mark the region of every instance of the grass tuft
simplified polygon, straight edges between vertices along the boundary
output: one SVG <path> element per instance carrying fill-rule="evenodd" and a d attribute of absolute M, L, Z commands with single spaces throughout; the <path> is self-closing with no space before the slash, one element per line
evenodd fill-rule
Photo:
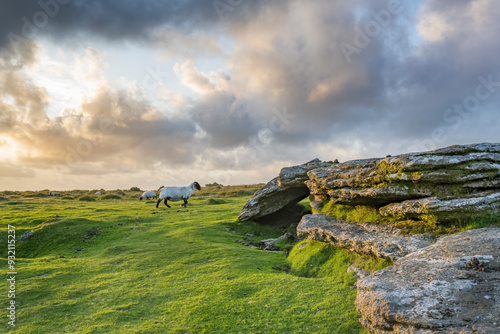
<path fill-rule="evenodd" d="M 288 257 L 291 267 L 291 273 L 303 277 L 332 277 L 346 285 L 352 286 L 356 280 L 356 273 L 347 272 L 347 268 L 352 264 L 364 270 L 372 272 L 386 267 L 394 263 L 390 260 L 385 260 L 375 257 L 356 254 L 343 249 L 334 247 L 330 244 L 313 240 L 305 239 L 294 246 Z"/>

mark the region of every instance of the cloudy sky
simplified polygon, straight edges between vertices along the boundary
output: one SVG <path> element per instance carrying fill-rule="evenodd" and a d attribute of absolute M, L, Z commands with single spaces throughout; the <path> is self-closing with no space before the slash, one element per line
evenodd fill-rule
<path fill-rule="evenodd" d="M 278 174 L 281 167 L 302 163 L 317 157 L 323 160 L 346 160 L 433 149 L 454 144 L 500 141 L 500 6 L 496 0 L 423 0 L 417 1 L 341 0 L 170 0 L 36 0 L 30 1 L 2 1 L 0 8 L 0 190 L 127 188 L 134 186 L 156 189 L 162 185 L 186 185 L 195 180 L 201 183 L 244 184 L 266 182 Z"/>

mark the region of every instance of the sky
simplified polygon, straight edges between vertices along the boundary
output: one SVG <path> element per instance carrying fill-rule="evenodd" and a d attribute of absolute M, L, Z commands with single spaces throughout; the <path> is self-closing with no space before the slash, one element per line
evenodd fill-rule
<path fill-rule="evenodd" d="M 282 167 L 303 163 L 314 159 L 342 161 L 430 150 L 451 145 L 500 141 L 500 6 L 496 0 L 422 0 L 418 1 L 376 0 L 209 0 L 42 0 L 38 1 L 3 1 L 0 5 L 0 190 L 126 189 L 135 186 L 145 189 L 156 189 L 163 185 L 182 186 L 192 183 L 251 184 L 266 182 L 277 176 Z"/>

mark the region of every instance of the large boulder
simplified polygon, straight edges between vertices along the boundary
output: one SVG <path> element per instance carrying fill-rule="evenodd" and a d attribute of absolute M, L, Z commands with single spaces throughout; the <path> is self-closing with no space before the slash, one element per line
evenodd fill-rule
<path fill-rule="evenodd" d="M 317 168 L 308 172 L 309 180 L 305 182 L 314 198 L 310 206 L 321 211 L 326 203 L 351 206 L 361 205 L 375 207 L 382 215 L 394 217 L 401 220 L 415 220 L 444 222 L 463 219 L 474 216 L 500 212 L 500 144 L 483 143 L 479 144 L 453 146 L 428 152 L 412 153 L 375 159 L 354 160 Z"/>
<path fill-rule="evenodd" d="M 313 160 L 301 165 L 283 168 L 280 172 L 279 176 L 273 179 L 258 191 L 247 201 L 238 217 L 239 221 L 247 221 L 252 220 L 272 223 L 279 214 L 279 211 L 294 212 L 293 206 L 301 200 L 305 198 L 309 195 L 309 188 L 303 183 L 308 179 L 307 172 L 318 167 L 323 167 L 333 163 L 322 162 L 318 159 Z M 272 219 L 267 219 L 272 215 Z"/>
<path fill-rule="evenodd" d="M 292 203 L 296 203 L 308 196 L 309 192 L 307 187 L 280 187 L 278 184 L 278 177 L 276 177 L 260 189 L 256 191 L 254 195 L 247 201 L 238 217 L 239 221 L 257 220 L 272 214 L 284 208 Z"/>
<path fill-rule="evenodd" d="M 401 230 L 391 225 L 364 223 L 348 223 L 339 219 L 334 219 L 327 215 L 322 214 L 304 215 L 297 228 L 297 236 L 330 243 L 337 247 L 345 248 L 356 253 L 368 255 L 375 255 L 381 258 L 389 258 L 394 261 L 410 253 L 422 248 L 426 247 L 435 242 L 436 239 L 427 234 L 409 235 L 404 235 Z"/>
<path fill-rule="evenodd" d="M 393 265 L 358 280 L 356 306 L 362 317 L 360 321 L 372 334 L 403 333 L 407 334 L 454 333 L 476 333 L 481 334 L 500 333 L 500 228 L 482 228 L 440 238 L 435 244 L 416 251 L 402 258 Z"/>

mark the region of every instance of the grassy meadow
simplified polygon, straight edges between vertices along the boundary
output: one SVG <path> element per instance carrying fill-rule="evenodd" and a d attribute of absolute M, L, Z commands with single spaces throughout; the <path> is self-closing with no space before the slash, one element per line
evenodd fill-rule
<path fill-rule="evenodd" d="M 7 225 L 15 226 L 16 236 L 16 326 L 9 325 L 6 308 L 9 304 L 8 285 L 4 279 L 0 302 L 5 314 L 0 317 L 1 332 L 24 333 L 336 333 L 367 333 L 358 322 L 359 315 L 353 306 L 356 294 L 354 273 L 346 270 L 353 263 L 376 270 L 386 265 L 375 259 L 360 257 L 322 243 L 304 240 L 294 245 L 282 243 L 283 251 L 271 252 L 249 247 L 243 244 L 282 235 L 284 229 L 239 222 L 236 217 L 247 199 L 261 185 L 233 187 L 206 187 L 192 197 L 187 208 L 181 208 L 176 201 L 170 210 L 162 204 L 157 210 L 154 201 L 139 201 L 140 192 L 127 190 L 104 191 L 102 196 L 94 195 L 97 190 L 57 192 L 55 197 L 48 197 L 46 192 L 0 192 L 1 242 L 2 272 L 7 273 Z M 34 231 L 33 235 L 21 244 L 20 239 L 26 231 Z"/>

